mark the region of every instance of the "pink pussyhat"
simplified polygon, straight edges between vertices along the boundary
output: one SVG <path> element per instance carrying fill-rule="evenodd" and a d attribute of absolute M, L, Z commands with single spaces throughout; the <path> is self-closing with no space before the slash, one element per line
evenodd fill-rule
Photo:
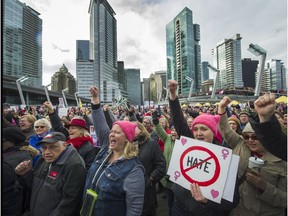
<path fill-rule="evenodd" d="M 126 136 L 130 143 L 131 142 L 132 144 L 134 137 L 135 139 L 135 130 L 138 125 L 135 123 L 134 123 L 127 121 L 117 121 L 113 123 L 113 126 L 117 124 L 117 126 L 118 124 Z"/>

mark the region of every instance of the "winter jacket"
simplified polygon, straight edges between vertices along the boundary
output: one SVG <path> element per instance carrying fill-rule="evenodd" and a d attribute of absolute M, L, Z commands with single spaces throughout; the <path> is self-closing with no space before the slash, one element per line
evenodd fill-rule
<path fill-rule="evenodd" d="M 109 136 L 110 130 L 105 120 L 104 114 L 99 105 L 92 105 L 92 118 L 94 127 L 101 144 L 101 149 L 95 160 L 92 164 L 88 173 L 84 193 L 84 198 L 86 195 L 86 190 L 91 188 L 98 193 L 98 198 L 93 210 L 92 215 L 97 216 L 124 216 L 128 215 L 135 216 L 140 216 L 143 208 L 144 194 L 144 169 L 141 163 L 137 157 L 130 159 L 126 159 L 123 157 L 110 164 L 107 163 L 107 159 L 111 153 L 109 150 Z M 94 175 L 95 177 L 95 181 L 93 181 Z M 100 125 L 99 122 L 103 122 Z"/>
<path fill-rule="evenodd" d="M 84 161 L 86 167 L 88 171 L 90 167 L 90 166 L 94 160 L 99 151 L 99 148 L 94 147 L 92 144 L 93 143 L 85 142 L 78 148 L 77 149 L 78 153 L 80 154 Z M 66 137 L 67 140 L 69 136 L 68 130 L 63 126 L 63 125 L 60 118 L 57 113 L 57 111 L 56 111 L 49 115 L 51 123 L 52 126 L 55 131 L 63 133 Z"/>
<path fill-rule="evenodd" d="M 229 127 L 228 123 L 228 119 L 226 115 L 222 115 L 220 120 L 219 127 L 218 127 L 224 138 L 233 150 L 233 154 L 239 155 L 240 159 L 238 169 L 238 178 L 243 178 L 244 182 L 239 186 L 240 200 L 238 206 L 232 211 L 230 215 L 243 215 L 247 216 L 266 215 L 273 215 L 278 216 L 283 215 L 284 209 L 287 205 L 287 163 L 279 158 L 278 158 L 267 152 L 260 158 L 265 161 L 260 173 L 262 180 L 266 181 L 266 188 L 264 192 L 262 192 L 257 188 L 247 183 L 245 176 L 248 165 L 248 160 L 251 155 L 251 151 L 248 146 L 244 142 L 243 137 L 239 135 Z"/>
<path fill-rule="evenodd" d="M 277 157 L 281 158 L 283 160 L 287 161 L 287 128 L 286 131 L 286 135 L 283 131 L 280 124 L 277 119 L 275 115 L 272 116 L 270 120 L 266 122 L 260 123 L 257 115 L 253 114 L 249 118 L 251 125 L 257 136 L 257 137 L 261 143 L 269 152 Z"/>
<path fill-rule="evenodd" d="M 82 197 L 87 173 L 85 167 L 84 161 L 72 145 L 68 145 L 65 149 L 54 162 L 48 163 L 41 157 L 37 162 L 33 170 L 22 179 L 26 184 L 31 186 L 31 197 L 30 206 L 31 216 L 60 216 L 58 215 L 69 216 L 79 215 Z M 28 179 L 32 177 L 33 178 L 32 183 Z"/>
<path fill-rule="evenodd" d="M 214 202 L 209 200 L 204 206 L 199 202 L 192 198 L 190 191 L 177 184 L 173 184 L 172 188 L 174 193 L 175 199 L 174 199 L 178 204 L 180 206 L 194 216 L 224 216 L 228 215 L 229 211 L 235 207 L 238 203 L 239 199 L 239 195 L 238 188 L 236 183 L 233 202 L 230 202 L 226 200 L 222 199 L 220 204 Z M 183 135 L 189 137 L 194 138 L 192 133 L 189 128 L 187 122 L 184 117 L 178 98 L 174 100 L 169 100 L 170 109 L 172 118 L 177 132 L 179 136 Z M 213 143 L 219 145 L 221 145 L 214 138 Z"/>
<path fill-rule="evenodd" d="M 164 152 L 163 152 L 166 162 L 166 170 L 168 170 L 172 154 L 175 142 L 175 140 L 172 140 L 172 136 L 171 134 L 167 134 L 161 125 L 159 123 L 155 125 L 155 129 L 158 135 L 164 143 Z M 172 185 L 172 182 L 170 181 L 168 176 L 164 176 L 161 180 L 162 185 L 171 189 Z"/>

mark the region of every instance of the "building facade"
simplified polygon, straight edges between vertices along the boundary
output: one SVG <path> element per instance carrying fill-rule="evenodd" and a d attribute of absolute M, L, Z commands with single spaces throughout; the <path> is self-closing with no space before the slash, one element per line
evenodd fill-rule
<path fill-rule="evenodd" d="M 3 0 L 2 5 L 2 26 L 3 34 L 2 53 L 3 55 L 2 60 L 3 74 L 13 76 L 19 78 L 25 75 L 29 75 L 29 79 L 22 84 L 41 88 L 42 84 L 42 21 L 39 17 L 40 13 L 39 13 L 24 3 L 17 0 Z"/>
<path fill-rule="evenodd" d="M 56 72 L 51 78 L 51 84 L 52 82 L 51 89 L 52 91 L 63 92 L 61 91 L 67 89 L 66 93 L 73 95 L 76 91 L 76 83 L 75 79 L 72 74 L 70 74 L 67 68 L 64 63 L 60 69 L 59 67 L 59 71 Z"/>
<path fill-rule="evenodd" d="M 193 18 L 192 11 L 186 7 L 170 22 L 166 26 L 166 44 L 167 66 L 167 80 L 172 79 L 177 80 L 179 85 L 178 92 L 179 96 L 186 97 L 188 96 L 191 84 L 185 77 L 188 76 L 194 80 L 194 87 L 192 92 L 198 92 L 201 88 L 202 79 L 201 78 L 201 48 L 199 44 L 200 38 L 200 26 L 197 24 L 193 24 Z"/>
<path fill-rule="evenodd" d="M 243 83 L 244 87 L 250 87 L 254 89 L 255 89 L 256 83 L 256 78 L 257 66 L 259 63 L 259 61 L 257 60 L 251 60 L 251 58 L 244 58 L 242 61 L 242 71 Z"/>
<path fill-rule="evenodd" d="M 268 87 L 270 83 L 270 90 L 273 91 L 287 91 L 286 72 L 286 68 L 284 64 L 281 60 L 274 59 L 270 59 L 272 60 L 266 61 L 266 73 L 268 73 L 269 77 L 270 78 L 265 79 L 265 83 L 268 83 Z"/>
<path fill-rule="evenodd" d="M 76 43 L 76 72 L 77 86 L 78 96 L 86 98 L 90 98 L 91 96 L 89 92 L 89 90 L 90 86 L 94 86 L 95 84 L 94 82 L 93 84 L 94 71 L 94 67 L 93 63 L 94 62 L 89 59 L 89 40 L 77 40 Z"/>
<path fill-rule="evenodd" d="M 241 39 L 240 34 L 236 34 L 236 35 L 229 39 L 225 39 L 217 44 L 216 48 L 212 49 L 213 65 L 216 68 L 220 70 L 220 84 L 219 88 L 224 89 L 237 87 L 235 88 L 243 88 L 242 70 L 241 51 Z"/>
<path fill-rule="evenodd" d="M 206 61 L 202 62 L 202 74 L 201 72 L 202 78 L 202 83 L 207 80 L 209 79 L 209 73 L 208 64 L 210 64 Z"/>
<path fill-rule="evenodd" d="M 140 94 L 141 96 L 141 86 L 140 73 L 140 69 L 132 68 L 128 69 L 125 69 L 126 78 L 127 86 L 128 97 L 131 105 L 140 105 L 142 104 Z"/>
<path fill-rule="evenodd" d="M 111 103 L 117 96 L 117 91 L 119 91 L 119 86 L 117 80 L 117 22 L 114 16 L 116 15 L 113 9 L 107 1 L 108 0 L 91 0 L 89 5 L 90 23 L 90 48 L 89 57 L 93 62 L 93 67 L 94 71 L 93 78 L 93 83 L 100 87 L 100 100 L 105 103 Z"/>

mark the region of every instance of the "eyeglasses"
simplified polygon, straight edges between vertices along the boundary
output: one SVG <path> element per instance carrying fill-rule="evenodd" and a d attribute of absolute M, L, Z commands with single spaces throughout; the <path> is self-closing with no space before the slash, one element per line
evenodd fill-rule
<path fill-rule="evenodd" d="M 143 121 L 143 124 L 149 124 L 151 123 L 147 122 Z"/>
<path fill-rule="evenodd" d="M 247 141 L 251 138 L 253 141 L 258 140 L 258 139 L 255 134 L 254 134 L 250 136 L 248 134 L 244 134 L 243 137 L 245 141 Z"/>
<path fill-rule="evenodd" d="M 42 129 L 46 127 L 47 126 L 35 126 L 35 128 L 41 128 Z"/>

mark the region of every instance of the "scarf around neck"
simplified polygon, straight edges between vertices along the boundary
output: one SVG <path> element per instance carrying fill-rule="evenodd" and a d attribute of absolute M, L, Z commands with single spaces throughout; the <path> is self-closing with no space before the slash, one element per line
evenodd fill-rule
<path fill-rule="evenodd" d="M 82 137 L 78 137 L 71 139 L 70 138 L 65 142 L 68 144 L 72 143 L 71 144 L 75 147 L 73 148 L 79 149 L 84 143 L 89 142 L 90 142 L 91 146 L 93 143 L 93 139 L 89 136 L 80 136 Z"/>

